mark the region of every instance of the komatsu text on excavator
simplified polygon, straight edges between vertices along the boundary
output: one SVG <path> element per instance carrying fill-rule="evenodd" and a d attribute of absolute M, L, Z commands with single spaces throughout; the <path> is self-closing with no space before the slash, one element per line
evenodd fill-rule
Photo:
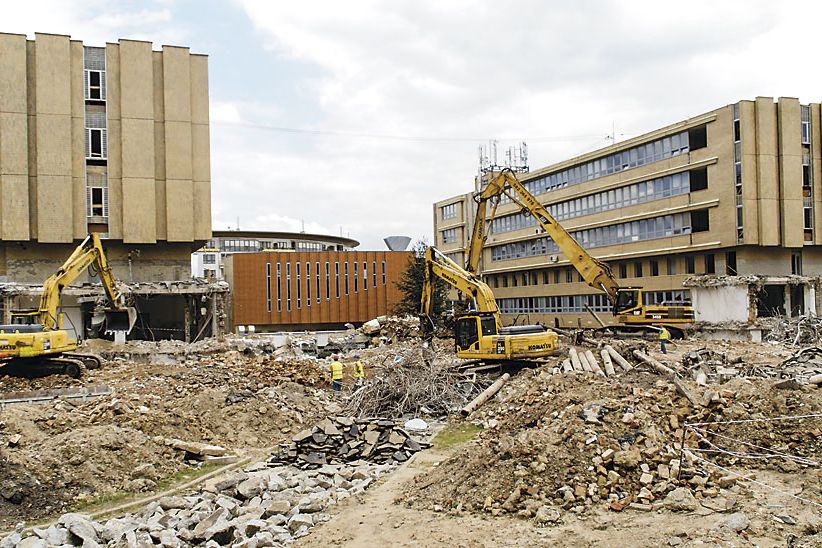
<path fill-rule="evenodd" d="M 63 315 L 59 310 L 63 289 L 73 281 L 87 268 L 92 267 L 100 279 L 106 294 L 108 307 L 104 309 L 107 332 L 130 332 L 136 320 L 136 309 L 125 306 L 123 295 L 118 291 L 116 281 L 109 267 L 99 236 L 90 233 L 58 270 L 45 281 L 38 308 L 11 311 L 11 325 L 0 325 L 0 360 L 5 364 L 26 367 L 41 365 L 60 368 L 65 374 L 76 378 L 80 376 L 84 368 L 95 369 L 102 364 L 101 358 L 92 354 L 77 353 L 77 340 L 63 328 Z"/>
<path fill-rule="evenodd" d="M 582 277 L 588 285 L 606 293 L 613 307 L 613 313 L 618 325 L 611 329 L 627 332 L 648 330 L 651 326 L 665 325 L 674 336 L 682 334 L 681 326 L 694 322 L 694 308 L 687 305 L 652 305 L 645 302 L 643 289 L 639 287 L 620 287 L 608 265 L 590 255 L 522 184 L 511 170 L 507 168 L 495 174 L 474 198 L 478 205 L 472 236 L 469 247 L 466 270 L 477 276 L 483 247 L 487 238 L 488 203 L 492 204 L 491 218 L 493 218 L 502 196 L 507 196 L 525 212 L 530 213 Z"/>
<path fill-rule="evenodd" d="M 471 299 L 472 309 L 457 316 L 454 325 L 456 355 L 461 358 L 489 361 L 529 361 L 553 355 L 558 350 L 558 335 L 542 326 L 524 326 L 502 327 L 498 308 L 491 289 L 476 275 L 468 272 L 433 247 L 428 247 L 425 256 L 425 274 L 422 292 L 421 309 L 423 328 L 429 327 L 435 278 L 440 278 Z"/>

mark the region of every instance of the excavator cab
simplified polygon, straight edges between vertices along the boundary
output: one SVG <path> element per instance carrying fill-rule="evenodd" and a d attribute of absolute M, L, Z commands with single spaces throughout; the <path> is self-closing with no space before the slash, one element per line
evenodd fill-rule
<path fill-rule="evenodd" d="M 493 315 L 487 315 L 474 313 L 470 313 L 456 319 L 454 331 L 456 349 L 458 353 L 463 352 L 479 351 L 481 345 L 479 344 L 483 337 L 497 335 L 497 331 L 496 320 Z"/>
<path fill-rule="evenodd" d="M 626 287 L 618 289 L 616 301 L 614 305 L 614 315 L 623 314 L 634 314 L 638 315 L 642 313 L 643 299 L 641 288 L 633 287 Z"/>

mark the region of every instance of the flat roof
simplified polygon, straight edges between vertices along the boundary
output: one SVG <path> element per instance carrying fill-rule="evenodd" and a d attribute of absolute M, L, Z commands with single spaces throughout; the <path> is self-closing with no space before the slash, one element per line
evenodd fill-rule
<path fill-rule="evenodd" d="M 339 244 L 350 248 L 354 248 L 360 245 L 359 241 L 353 239 L 340 236 L 303 233 L 285 232 L 255 231 L 229 230 L 225 231 L 212 231 L 212 238 L 241 238 L 254 239 L 266 238 L 277 239 L 292 239 L 306 241 L 315 241 Z"/>

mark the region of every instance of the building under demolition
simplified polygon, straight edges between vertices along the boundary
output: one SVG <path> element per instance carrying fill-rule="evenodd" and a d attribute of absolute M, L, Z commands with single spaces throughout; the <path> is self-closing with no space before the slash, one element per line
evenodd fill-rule
<path fill-rule="evenodd" d="M 822 189 L 822 116 L 819 104 L 802 105 L 797 99 L 760 97 L 753 101 L 743 100 L 596 151 L 518 176 L 524 185 L 585 248 L 609 266 L 621 285 L 645 287 L 650 303 L 695 303 L 693 288 L 682 285 L 692 275 L 757 275 L 770 277 L 756 297 L 755 310 L 784 310 L 788 315 L 811 309 L 805 285 L 788 283 L 789 277 L 818 272 L 822 263 Z M 484 280 L 491 286 L 507 322 L 530 320 L 573 326 L 597 326 L 586 306 L 599 313 L 604 321 L 613 321 L 606 295 L 588 286 L 554 244 L 538 227 L 536 220 L 509 200 L 502 202 L 491 225 L 482 261 Z M 462 264 L 475 214 L 470 192 L 434 203 L 435 245 L 457 262 Z"/>
<path fill-rule="evenodd" d="M 100 233 L 116 278 L 133 285 L 143 308 L 136 335 L 158 338 L 190 338 L 188 314 L 217 307 L 208 299 L 225 292 L 224 286 L 205 287 L 180 281 L 190 280 L 190 254 L 211 238 L 209 125 L 207 56 L 190 53 L 186 47 L 165 46 L 155 52 L 150 42 L 126 40 L 93 48 L 67 36 L 37 33 L 34 41 L 24 35 L 0 34 L 0 208 L 0 278 L 8 283 L 0 288 L 5 310 L 36 295 L 38 286 L 58 268 L 88 232 Z M 64 308 L 84 311 L 87 300 L 103 293 L 89 286 L 80 290 L 68 289 Z M 82 337 L 92 319 L 80 313 L 77 335 Z"/>

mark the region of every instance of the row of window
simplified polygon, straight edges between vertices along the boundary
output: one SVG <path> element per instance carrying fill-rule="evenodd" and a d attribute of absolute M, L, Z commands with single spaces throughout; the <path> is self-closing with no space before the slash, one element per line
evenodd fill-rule
<path fill-rule="evenodd" d="M 320 242 L 304 241 L 282 241 L 266 240 L 244 239 L 231 239 L 227 240 L 219 239 L 212 239 L 207 242 L 206 248 L 211 249 L 218 249 L 223 252 L 251 252 L 269 249 L 276 250 L 293 250 L 301 252 L 319 252 L 326 251 L 343 250 L 343 246 L 336 246 L 333 244 L 325 244 Z"/>
<path fill-rule="evenodd" d="M 550 214 L 559 221 L 629 206 L 687 193 L 707 188 L 707 169 L 704 168 L 675 174 L 637 183 L 623 187 L 553 204 L 546 207 Z M 492 221 L 491 229 L 492 233 L 501 233 L 539 225 L 536 218 L 528 212 L 523 212 L 499 217 Z"/>
<path fill-rule="evenodd" d="M 612 312 L 612 306 L 604 293 L 598 294 L 551 296 L 504 298 L 497 301 L 501 313 L 508 314 L 549 314 L 580 313 L 587 312 L 586 305 L 595 312 Z M 690 304 L 691 300 L 690 291 L 686 290 L 645 292 L 646 304 Z"/>
<path fill-rule="evenodd" d="M 602 177 L 618 172 L 689 152 L 707 145 L 706 126 L 699 127 L 625 150 L 545 176 L 523 182 L 524 186 L 535 195 Z M 510 201 L 507 197 L 502 201 Z"/>
<path fill-rule="evenodd" d="M 698 210 L 693 212 L 680 213 L 653 218 L 576 231 L 571 233 L 579 244 L 588 249 L 678 235 L 709 230 L 708 210 Z M 527 257 L 560 253 L 559 247 L 548 236 L 522 242 L 514 242 L 498 246 L 492 247 L 492 261 L 510 260 Z"/>
<path fill-rule="evenodd" d="M 440 208 L 441 218 L 443 220 L 454 218 L 457 216 L 457 203 L 453 203 Z"/>
<path fill-rule="evenodd" d="M 312 263 L 308 262 L 303 263 L 299 262 L 294 263 L 288 262 L 285 265 L 285 305 L 288 312 L 292 311 L 292 267 L 296 276 L 296 308 L 301 310 L 303 303 L 303 290 L 305 290 L 305 303 L 308 308 L 312 305 L 312 292 L 317 305 L 322 301 L 321 287 L 325 286 L 325 301 L 331 301 L 331 269 L 330 262 L 325 262 L 323 272 L 319 261 L 314 264 L 312 277 Z M 340 273 L 340 262 L 334 262 L 334 290 L 336 300 L 341 297 L 341 280 L 343 284 L 342 289 L 345 295 L 349 295 L 353 284 L 353 293 L 359 293 L 361 281 L 363 291 L 369 290 L 369 271 L 367 262 L 362 262 L 362 277 L 360 277 L 360 263 L 345 261 L 343 265 L 343 274 Z M 385 261 L 381 261 L 381 271 L 378 277 L 377 261 L 371 261 L 371 287 L 376 289 L 379 281 L 384 288 L 387 282 Z M 283 273 L 282 263 L 276 263 L 276 310 L 281 313 L 283 306 L 283 293 L 282 289 Z M 271 282 L 271 263 L 266 263 L 267 301 L 267 311 L 272 313 Z M 305 283 L 303 283 L 303 272 L 305 272 Z M 321 272 L 325 274 L 323 283 Z M 353 280 L 351 275 L 353 270 Z"/>
<path fill-rule="evenodd" d="M 554 284 L 584 282 L 582 276 L 572 266 L 518 273 L 489 275 L 485 277 L 485 282 L 496 288 L 501 288 Z M 659 259 L 651 259 L 646 262 L 642 260 L 614 263 L 608 265 L 612 268 L 614 277 L 625 279 L 630 277 L 641 278 L 647 275 L 653 277 L 664 275 L 672 276 L 677 274 L 678 270 L 677 265 L 678 261 L 676 256 L 667 256 L 663 264 Z M 696 255 L 688 254 L 683 256 L 682 273 L 687 274 L 697 274 Z M 714 253 L 708 253 L 703 256 L 703 267 L 700 273 L 711 274 L 716 274 L 715 257 Z M 726 257 L 726 275 L 737 275 L 736 256 L 735 252 L 727 252 Z"/>
<path fill-rule="evenodd" d="M 442 244 L 456 243 L 458 235 L 458 228 L 452 228 L 445 230 L 441 231 Z"/>

